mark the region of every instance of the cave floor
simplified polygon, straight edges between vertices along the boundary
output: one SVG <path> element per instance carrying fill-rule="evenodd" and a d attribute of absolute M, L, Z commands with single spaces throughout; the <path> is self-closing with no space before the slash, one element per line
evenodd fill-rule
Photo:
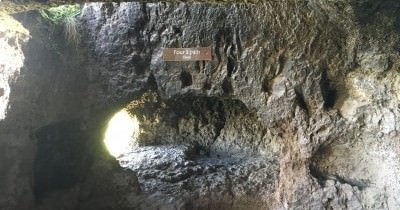
<path fill-rule="evenodd" d="M 162 145 L 160 146 L 152 146 L 134 147 L 131 152 L 121 156 L 118 159 L 122 167 L 127 168 L 137 173 L 139 182 L 143 191 L 154 197 L 172 202 L 179 200 L 189 200 L 194 198 L 215 196 L 227 198 L 238 197 L 254 197 L 262 198 L 271 194 L 270 189 L 274 189 L 273 186 L 278 175 L 278 163 L 273 158 L 263 154 L 237 154 L 226 152 L 205 153 L 189 145 Z"/>

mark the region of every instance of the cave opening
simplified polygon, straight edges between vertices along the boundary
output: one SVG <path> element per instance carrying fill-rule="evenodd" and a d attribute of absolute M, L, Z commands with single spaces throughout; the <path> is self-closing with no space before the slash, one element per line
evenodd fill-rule
<path fill-rule="evenodd" d="M 127 110 L 123 109 L 114 114 L 113 117 L 109 120 L 105 135 L 104 142 L 107 149 L 111 155 L 117 158 L 129 151 L 130 148 L 135 142 L 139 133 L 139 122 L 137 119 L 137 117 L 131 114 Z"/>

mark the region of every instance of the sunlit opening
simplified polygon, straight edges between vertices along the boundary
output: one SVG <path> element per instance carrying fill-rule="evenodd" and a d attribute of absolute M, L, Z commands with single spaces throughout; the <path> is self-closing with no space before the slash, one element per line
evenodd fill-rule
<path fill-rule="evenodd" d="M 22 45 L 27 42 L 30 36 L 28 30 L 23 27 L 21 23 L 16 20 L 12 17 L 7 15 L 2 15 L 0 12 L 0 121 L 6 118 L 7 110 L 11 106 L 9 104 L 11 89 L 12 84 L 16 81 L 19 75 L 20 71 L 24 64 L 24 60 L 25 58 L 22 49 Z"/>
<path fill-rule="evenodd" d="M 105 137 L 104 141 L 107 148 L 111 155 L 118 157 L 127 152 L 128 152 L 131 147 L 134 143 L 138 135 L 139 131 L 139 123 L 135 115 L 133 118 L 126 110 L 122 110 L 115 114 L 109 122 L 106 130 Z"/>

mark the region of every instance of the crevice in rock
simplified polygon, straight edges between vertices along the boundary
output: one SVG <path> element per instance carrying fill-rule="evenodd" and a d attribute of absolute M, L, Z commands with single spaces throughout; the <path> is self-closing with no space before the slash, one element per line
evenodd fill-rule
<path fill-rule="evenodd" d="M 281 74 L 283 70 L 287 61 L 286 56 L 285 58 L 285 54 L 282 54 L 285 52 L 281 53 L 280 53 L 278 57 L 278 68 L 277 66 L 278 72 L 276 72 L 276 75 L 280 74 L 280 72 Z"/>
<path fill-rule="evenodd" d="M 328 90 L 326 90 L 324 99 L 325 103 L 324 101 L 324 107 L 327 109 L 333 108 L 335 104 L 337 96 L 337 91 L 333 88 L 328 88 Z"/>
<path fill-rule="evenodd" d="M 326 71 L 324 71 L 321 76 L 321 79 L 320 84 L 322 96 L 324 101 L 324 105 L 323 105 L 325 109 L 330 109 L 334 108 L 337 98 L 337 91 L 328 77 Z"/>
<path fill-rule="evenodd" d="M 202 89 L 206 90 L 210 90 L 212 87 L 212 86 L 211 82 L 207 79 L 203 84 L 203 85 Z"/>
<path fill-rule="evenodd" d="M 261 89 L 263 91 L 261 92 L 268 93 L 270 94 L 272 90 L 272 89 L 269 79 L 267 75 L 265 75 L 263 80 L 262 83 Z"/>
<path fill-rule="evenodd" d="M 191 86 L 192 84 L 192 76 L 189 72 L 185 71 L 183 71 L 182 73 L 181 71 L 180 78 L 181 84 L 181 88 L 188 87 L 186 86 Z"/>
<path fill-rule="evenodd" d="M 155 77 L 153 73 L 150 73 L 150 74 L 147 80 L 148 87 L 150 90 L 154 90 L 154 91 L 158 89 L 158 85 Z"/>
<path fill-rule="evenodd" d="M 233 72 L 234 72 L 235 66 L 235 62 L 233 58 L 232 57 L 228 57 L 227 66 L 227 77 L 231 77 Z"/>
<path fill-rule="evenodd" d="M 235 35 L 235 43 L 237 47 L 236 46 L 238 57 L 236 58 L 240 58 L 241 54 L 242 56 L 243 49 L 242 42 L 240 36 L 240 29 L 236 28 L 235 31 L 236 32 Z"/>
<path fill-rule="evenodd" d="M 309 167 L 310 175 L 317 179 L 317 180 L 320 185 L 324 185 L 322 184 L 327 180 L 327 176 L 326 176 L 318 170 L 316 166 L 314 164 L 310 164 Z"/>
<path fill-rule="evenodd" d="M 215 36 L 214 38 L 215 42 L 214 53 L 218 61 L 220 62 L 222 58 L 220 51 L 221 46 L 223 41 L 223 37 L 224 35 L 222 31 L 219 31 Z"/>
<path fill-rule="evenodd" d="M 181 36 L 182 34 L 182 29 L 178 26 L 173 26 L 172 29 L 173 27 L 174 34 Z"/>
<path fill-rule="evenodd" d="M 234 90 L 233 91 L 233 87 L 229 78 L 225 78 L 222 83 L 222 89 L 224 92 L 224 94 L 229 95 L 233 94 Z"/>
<path fill-rule="evenodd" d="M 307 105 L 306 101 L 304 97 L 304 95 L 302 91 L 301 87 L 298 87 L 294 88 L 294 89 L 296 97 L 296 100 L 300 108 L 301 108 L 305 111 L 307 112 L 305 113 L 309 113 L 309 109 Z"/>

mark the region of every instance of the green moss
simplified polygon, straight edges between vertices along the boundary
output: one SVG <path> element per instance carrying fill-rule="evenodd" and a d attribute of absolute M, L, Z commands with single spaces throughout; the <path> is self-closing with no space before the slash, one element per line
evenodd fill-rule
<path fill-rule="evenodd" d="M 41 14 L 43 18 L 55 24 L 63 24 L 71 21 L 72 20 L 77 18 L 77 17 L 80 13 L 80 6 L 79 4 L 75 4 L 73 5 L 64 5 L 47 9 L 45 10 L 41 10 L 40 13 Z"/>
<path fill-rule="evenodd" d="M 49 22 L 52 26 L 63 26 L 65 36 L 68 42 L 68 43 L 72 44 L 77 47 L 80 39 L 80 35 L 78 31 L 78 17 L 81 12 L 81 7 L 78 3 L 73 5 L 64 5 L 43 10 L 40 11 L 42 18 Z"/>

